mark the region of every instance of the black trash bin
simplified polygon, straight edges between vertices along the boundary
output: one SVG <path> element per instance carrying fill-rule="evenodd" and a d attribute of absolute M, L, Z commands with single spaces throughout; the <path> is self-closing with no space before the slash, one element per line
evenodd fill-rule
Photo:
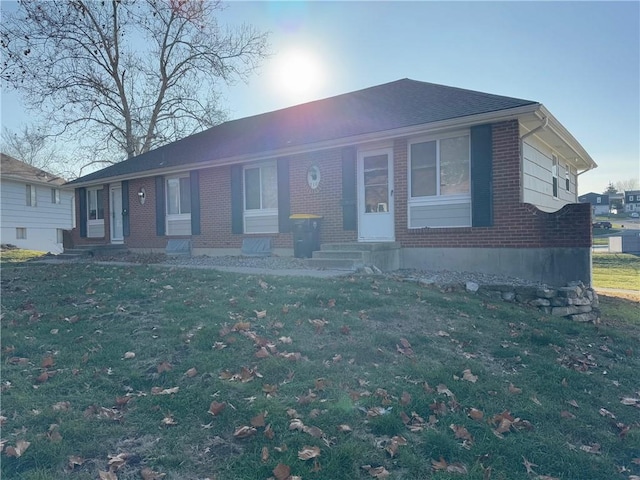
<path fill-rule="evenodd" d="M 320 223 L 322 216 L 310 214 L 295 214 L 290 216 L 293 231 L 294 255 L 297 258 L 311 258 L 312 252 L 320 249 Z"/>

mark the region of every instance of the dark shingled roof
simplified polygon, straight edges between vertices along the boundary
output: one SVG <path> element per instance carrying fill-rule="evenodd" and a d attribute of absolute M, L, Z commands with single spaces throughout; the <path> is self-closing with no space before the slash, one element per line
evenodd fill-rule
<path fill-rule="evenodd" d="M 56 186 L 60 186 L 66 183 L 66 180 L 58 176 L 40 169 L 16 159 L 1 152 L 0 157 L 0 173 L 2 177 L 23 181 L 27 183 L 49 184 Z"/>
<path fill-rule="evenodd" d="M 474 115 L 494 112 L 538 103 L 537 102 L 405 79 L 250 117 L 229 121 L 135 157 L 74 180 L 70 184 L 90 182 L 112 177 L 132 175 L 143 172 L 263 152 L 368 134 Z"/>

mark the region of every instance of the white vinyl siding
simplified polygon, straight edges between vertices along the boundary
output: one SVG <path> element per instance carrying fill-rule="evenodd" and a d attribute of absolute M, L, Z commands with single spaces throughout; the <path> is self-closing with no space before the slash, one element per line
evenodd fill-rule
<path fill-rule="evenodd" d="M 445 207 L 438 205 L 429 206 L 427 205 L 411 207 L 411 211 L 409 228 L 420 228 L 427 225 L 431 228 L 448 227 L 466 227 L 470 226 L 471 214 L 471 204 L 467 202 L 457 204 L 450 204 Z"/>
<path fill-rule="evenodd" d="M 277 177 L 277 166 L 275 161 L 245 166 L 243 170 L 244 216 L 244 233 L 278 233 L 278 200 Z"/>
<path fill-rule="evenodd" d="M 25 197 L 27 183 L 14 180 L 3 179 L 0 191 L 0 202 L 2 206 L 1 227 L 1 242 L 15 245 L 22 248 L 54 253 L 62 253 L 62 243 L 58 241 L 56 229 L 70 230 L 73 226 L 73 192 L 69 190 L 60 190 L 60 204 L 51 203 L 50 186 L 31 184 L 36 195 L 35 206 L 27 206 Z M 27 239 L 16 238 L 18 228 L 24 229 Z"/>
<path fill-rule="evenodd" d="M 554 168 L 554 155 L 549 148 L 532 138 L 528 138 L 524 143 L 523 148 L 522 197 L 524 203 L 529 203 L 546 212 L 555 212 L 567 204 L 577 202 L 576 170 L 572 167 L 561 157 L 557 156 L 557 163 Z M 554 178 L 557 182 L 556 195 L 554 199 Z M 569 189 L 566 188 L 568 178 Z"/>
<path fill-rule="evenodd" d="M 409 142 L 409 154 L 408 165 L 409 177 L 408 228 L 424 228 L 471 227 L 470 160 L 470 137 L 468 131 L 451 133 L 445 136 L 415 139 Z"/>
<path fill-rule="evenodd" d="M 191 198 L 190 179 L 188 175 L 183 176 L 166 178 L 166 234 L 169 236 L 186 236 L 191 235 Z"/>

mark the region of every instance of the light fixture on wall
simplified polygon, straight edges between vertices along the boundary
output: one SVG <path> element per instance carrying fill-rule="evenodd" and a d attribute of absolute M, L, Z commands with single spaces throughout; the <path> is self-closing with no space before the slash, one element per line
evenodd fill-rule
<path fill-rule="evenodd" d="M 146 198 L 146 192 L 144 188 L 145 187 L 141 187 L 137 194 L 140 202 L 140 204 L 144 205 Z"/>

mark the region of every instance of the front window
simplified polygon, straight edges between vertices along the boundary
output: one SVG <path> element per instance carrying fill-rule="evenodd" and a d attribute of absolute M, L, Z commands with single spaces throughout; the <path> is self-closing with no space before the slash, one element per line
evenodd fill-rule
<path fill-rule="evenodd" d="M 27 238 L 27 229 L 23 227 L 17 227 L 16 230 L 16 239 L 19 240 L 26 240 Z"/>
<path fill-rule="evenodd" d="M 58 188 L 52 188 L 51 191 L 51 203 L 59 204 L 60 202 L 60 189 Z"/>
<path fill-rule="evenodd" d="M 103 188 L 96 189 L 88 190 L 87 193 L 88 216 L 88 220 L 104 220 L 104 201 Z"/>
<path fill-rule="evenodd" d="M 181 177 L 177 178 L 171 178 L 167 179 L 167 214 L 172 215 L 187 214 L 191 213 L 191 202 L 190 181 L 189 177 Z"/>
<path fill-rule="evenodd" d="M 465 194 L 470 194 L 470 151 L 468 134 L 446 138 L 410 144 L 410 169 L 411 179 L 410 194 L 411 198 L 447 196 Z"/>
<path fill-rule="evenodd" d="M 257 166 L 245 167 L 244 173 L 245 211 L 251 211 L 277 209 L 278 204 L 277 181 L 277 169 L 275 163 Z"/>

